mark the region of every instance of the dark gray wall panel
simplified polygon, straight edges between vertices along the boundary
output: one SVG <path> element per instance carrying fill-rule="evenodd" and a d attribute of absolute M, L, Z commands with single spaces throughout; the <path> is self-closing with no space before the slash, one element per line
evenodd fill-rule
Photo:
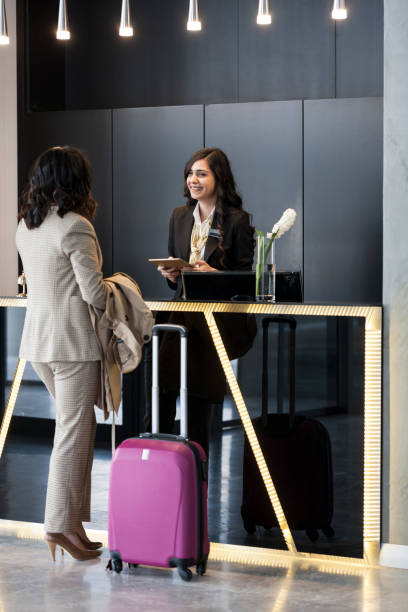
<path fill-rule="evenodd" d="M 335 59 L 335 30 L 327 0 L 271 0 L 272 25 L 268 26 L 257 26 L 256 21 L 257 2 L 239 2 L 239 101 L 273 100 L 334 97 L 335 77 L 334 73 Z"/>
<path fill-rule="evenodd" d="M 236 34 L 237 28 L 237 0 L 208 0 L 199 6 L 203 28 L 201 32 L 186 32 L 188 9 L 187 0 L 144 0 L 130 4 L 135 33 L 134 39 L 119 38 L 118 31 L 120 12 L 120 3 L 109 0 L 73 0 L 70 4 L 70 17 L 73 36 L 67 49 L 67 108 L 124 107 L 210 103 L 236 100 L 237 60 Z"/>
<path fill-rule="evenodd" d="M 338 21 L 336 25 L 336 94 L 337 98 L 383 96 L 383 0 L 359 0 L 347 3 L 349 14 L 348 20 Z"/>
<path fill-rule="evenodd" d="M 118 31 L 121 2 L 109 0 L 70 0 L 68 9 L 72 38 L 66 45 L 55 40 L 55 0 L 19 0 L 19 38 L 22 42 L 19 59 L 22 80 L 25 84 L 20 91 L 31 110 L 79 109 L 139 107 L 164 105 L 203 104 L 271 100 L 336 97 L 335 82 L 337 65 L 337 97 L 379 96 L 382 92 L 383 0 L 353 0 L 348 3 L 349 19 L 335 24 L 331 18 L 332 0 L 270 0 L 273 21 L 272 25 L 263 27 L 256 24 L 257 0 L 207 0 L 199 4 L 203 28 L 201 32 L 186 32 L 188 0 L 139 0 L 130 4 L 135 33 L 132 39 L 119 38 Z"/>
<path fill-rule="evenodd" d="M 104 274 L 109 275 L 112 271 L 112 128 L 111 110 L 98 110 L 96 111 L 78 111 L 37 113 L 25 116 L 21 127 L 22 131 L 20 159 L 20 174 L 23 182 L 34 159 L 44 150 L 52 146 L 61 145 L 69 145 L 77 147 L 84 151 L 90 161 L 94 171 L 93 192 L 95 198 L 99 203 L 95 226 L 102 249 L 104 260 Z"/>
<path fill-rule="evenodd" d="M 171 211 L 185 202 L 183 194 L 184 184 L 183 172 L 185 163 L 192 153 L 203 145 L 203 106 L 198 106 L 116 110 L 113 114 L 114 205 L 114 269 L 126 272 L 137 280 L 145 298 L 165 297 L 173 294 L 153 264 L 148 262 L 148 258 L 167 257 L 168 224 Z"/>
<path fill-rule="evenodd" d="M 230 160 L 238 188 L 243 198 L 244 208 L 253 215 L 253 223 L 258 230 L 270 231 L 285 209 L 289 207 L 296 209 L 297 217 L 294 227 L 276 243 L 276 259 L 278 269 L 302 269 L 302 103 L 298 100 L 284 102 L 267 102 L 240 104 L 212 105 L 206 107 L 206 145 L 219 147 L 224 150 Z"/>
<path fill-rule="evenodd" d="M 361 99 L 305 101 L 304 116 L 304 284 L 306 301 L 337 303 L 381 303 L 382 267 L 382 101 L 374 98 Z"/>

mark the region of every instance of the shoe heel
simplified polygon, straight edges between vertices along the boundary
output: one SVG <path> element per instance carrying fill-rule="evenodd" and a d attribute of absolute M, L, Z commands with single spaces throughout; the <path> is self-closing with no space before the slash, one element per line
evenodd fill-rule
<path fill-rule="evenodd" d="M 47 540 L 47 544 L 49 548 L 53 561 L 54 563 L 55 561 L 55 557 L 56 543 L 52 541 Z"/>

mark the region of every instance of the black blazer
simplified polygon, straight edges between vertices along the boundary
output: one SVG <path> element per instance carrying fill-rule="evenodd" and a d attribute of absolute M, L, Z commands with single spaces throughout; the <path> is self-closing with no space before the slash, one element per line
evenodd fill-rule
<path fill-rule="evenodd" d="M 213 403 L 221 402 L 225 393 L 225 378 L 205 320 L 201 313 L 175 313 L 170 314 L 170 322 L 186 325 L 189 329 L 188 344 L 188 385 L 189 393 Z M 224 217 L 222 250 L 219 246 L 219 238 L 209 235 L 205 248 L 204 259 L 211 267 L 220 270 L 251 270 L 254 250 L 253 231 L 250 225 L 249 216 L 245 211 L 233 209 Z M 175 208 L 170 218 L 168 251 L 169 255 L 189 260 L 191 236 L 194 220 L 193 216 L 194 204 Z M 179 386 L 179 340 L 175 334 L 164 334 L 160 348 L 160 386 L 162 390 L 177 390 Z M 177 289 L 176 296 L 179 297 L 181 290 L 181 281 L 178 285 L 169 282 L 170 287 Z M 211 229 L 216 229 L 217 218 L 215 213 Z M 221 322 L 216 314 L 217 323 Z"/>
<path fill-rule="evenodd" d="M 219 245 L 219 238 L 212 235 L 208 236 L 203 259 L 212 267 L 218 270 L 251 270 L 253 261 L 254 246 L 253 231 L 250 225 L 248 212 L 237 209 L 232 209 L 224 216 L 223 229 L 224 235 L 221 249 Z M 191 233 L 194 225 L 193 213 L 195 205 L 184 205 L 173 210 L 170 220 L 169 229 L 168 252 L 169 256 L 181 258 L 188 261 L 190 256 Z M 217 214 L 215 212 L 211 228 L 213 230 L 217 230 Z M 176 289 L 178 285 L 168 282 L 171 288 Z"/>

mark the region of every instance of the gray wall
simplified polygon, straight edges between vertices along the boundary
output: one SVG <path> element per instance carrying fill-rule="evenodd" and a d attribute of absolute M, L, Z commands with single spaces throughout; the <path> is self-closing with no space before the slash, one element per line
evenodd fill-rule
<path fill-rule="evenodd" d="M 275 250 L 278 269 L 303 269 L 303 230 L 302 165 L 303 161 L 302 140 L 302 101 L 295 101 L 213 105 L 205 107 L 205 146 L 217 146 L 224 150 L 231 161 L 232 169 L 246 209 L 253 215 L 253 225 L 259 230 L 270 231 L 285 209 L 290 207 L 296 210 L 297 218 L 293 229 L 281 240 L 277 241 Z"/>
<path fill-rule="evenodd" d="M 304 253 L 305 301 L 312 302 L 381 304 L 382 258 L 381 250 L 382 228 L 382 100 L 374 98 L 363 99 L 304 101 Z"/>
<path fill-rule="evenodd" d="M 17 173 L 17 55 L 16 32 L 16 0 L 6 0 L 10 46 L 1 46 L 0 75 L 0 212 L 0 236 L 1 254 L 0 277 L 0 296 L 15 295 L 17 291 L 17 253 L 15 245 L 15 233 L 17 225 L 16 217 L 18 192 Z"/>
<path fill-rule="evenodd" d="M 408 209 L 408 82 L 407 78 L 408 50 L 407 24 L 408 20 L 408 5 L 406 0 L 385 0 L 385 83 L 384 116 L 384 283 L 383 295 L 384 307 L 384 418 L 383 445 L 383 542 L 408 545 L 408 447 L 406 436 L 408 425 L 407 400 L 408 396 L 408 309 L 408 249 L 407 245 Z M 404 552 L 403 566 L 408 568 L 408 552 Z"/>
<path fill-rule="evenodd" d="M 21 39 L 26 41 L 24 63 L 26 73 L 28 109 L 33 110 L 76 109 L 141 107 L 320 98 L 382 96 L 382 78 L 383 0 L 355 0 L 349 3 L 349 18 L 343 23 L 335 23 L 331 18 L 332 0 L 269 0 L 273 18 L 271 26 L 261 27 L 256 24 L 257 0 L 207 0 L 199 4 L 203 27 L 201 32 L 186 32 L 188 0 L 139 0 L 130 4 L 135 32 L 134 39 L 121 39 L 117 33 L 121 2 L 109 0 L 69 0 L 69 15 L 72 37 L 67 45 L 58 45 L 53 37 L 55 26 L 55 0 L 20 0 L 26 9 L 21 11 Z"/>
<path fill-rule="evenodd" d="M 123 109 L 114 111 L 113 135 L 114 219 L 113 233 L 115 270 L 127 272 L 137 280 L 145 298 L 174 295 L 154 265 L 148 262 L 148 258 L 167 257 L 168 224 L 171 211 L 184 203 L 183 190 L 183 171 L 185 162 L 193 151 L 203 146 L 203 106 L 197 106 L 135 109 Z"/>
<path fill-rule="evenodd" d="M 95 225 L 102 249 L 104 261 L 103 267 L 105 275 L 112 274 L 113 245 L 112 240 L 112 113 L 109 109 L 95 111 L 74 111 L 67 113 L 60 112 L 36 113 L 25 116 L 21 129 L 22 133 L 23 153 L 20 160 L 20 173 L 25 180 L 34 159 L 47 148 L 58 145 L 69 145 L 81 148 L 92 163 L 94 173 L 93 194 L 99 205 Z"/>

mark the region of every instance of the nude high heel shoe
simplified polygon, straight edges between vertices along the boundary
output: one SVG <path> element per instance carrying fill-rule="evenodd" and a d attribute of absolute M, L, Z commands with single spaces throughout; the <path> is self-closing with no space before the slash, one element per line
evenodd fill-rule
<path fill-rule="evenodd" d="M 96 559 L 101 554 L 101 550 L 84 550 L 77 547 L 62 533 L 45 533 L 45 539 L 49 548 L 53 560 L 55 563 L 55 553 L 56 547 L 58 544 L 63 552 L 64 548 L 74 559 L 81 561 Z"/>

